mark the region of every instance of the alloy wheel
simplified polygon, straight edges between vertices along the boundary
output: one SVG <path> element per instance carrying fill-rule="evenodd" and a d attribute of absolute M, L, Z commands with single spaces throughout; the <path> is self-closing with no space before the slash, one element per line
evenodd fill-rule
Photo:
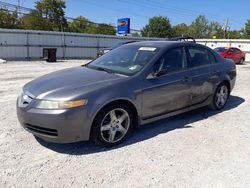
<path fill-rule="evenodd" d="M 110 143 L 115 143 L 121 140 L 126 134 L 129 129 L 130 125 L 130 118 L 128 112 L 127 113 L 124 109 L 118 108 L 116 108 L 107 113 L 103 119 L 101 123 L 101 130 L 100 128 L 102 138 L 107 142 Z"/>
<path fill-rule="evenodd" d="M 228 87 L 226 85 L 222 85 L 222 86 L 218 88 L 215 99 L 215 103 L 218 108 L 222 108 L 226 103 L 228 98 L 229 91 L 228 93 Z"/>

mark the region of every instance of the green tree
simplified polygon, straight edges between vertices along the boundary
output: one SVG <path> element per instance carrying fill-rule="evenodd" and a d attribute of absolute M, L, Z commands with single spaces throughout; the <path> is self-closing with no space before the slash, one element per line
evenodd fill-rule
<path fill-rule="evenodd" d="M 20 23 L 20 19 L 19 21 L 18 16 L 16 12 L 9 12 L 8 10 L 4 9 L 0 9 L 0 28 L 15 29 L 17 29 L 21 27 Z"/>
<path fill-rule="evenodd" d="M 67 21 L 65 17 L 65 12 L 64 10 L 66 7 L 65 1 L 61 0 L 40 0 L 36 2 L 36 7 L 37 11 L 43 15 L 44 17 L 50 21 L 53 28 L 52 29 L 56 31 L 60 31 L 67 30 Z"/>
<path fill-rule="evenodd" d="M 113 26 L 112 26 L 108 24 L 96 24 L 92 22 L 86 18 L 82 16 L 79 16 L 70 23 L 69 24 L 69 31 L 72 32 L 86 33 L 93 34 L 100 34 L 111 35 L 115 35 L 116 33 L 116 31 Z"/>
<path fill-rule="evenodd" d="M 232 30 L 234 31 L 229 31 L 228 33 L 228 37 L 231 39 L 239 39 L 243 38 L 243 34 L 245 34 L 241 31 L 243 30 Z"/>
<path fill-rule="evenodd" d="M 180 24 L 179 24 L 173 27 L 173 36 L 176 37 L 181 37 L 188 36 L 189 34 L 189 26 L 187 24 L 183 23 L 182 23 Z"/>
<path fill-rule="evenodd" d="M 106 24 L 102 23 L 104 24 L 98 24 L 97 29 L 97 34 L 111 35 L 115 35 L 116 33 L 116 31 L 112 25 Z"/>
<path fill-rule="evenodd" d="M 32 12 L 23 18 L 24 28 L 35 29 L 45 30 L 58 31 L 64 31 L 68 29 L 67 19 L 66 21 L 64 9 L 66 8 L 65 2 L 61 0 L 40 0 L 36 2 L 36 10 Z"/>
<path fill-rule="evenodd" d="M 52 30 L 53 25 L 49 21 L 49 20 L 43 17 L 38 11 L 34 10 L 35 11 L 30 11 L 32 12 L 22 17 L 22 21 L 23 29 L 40 30 Z"/>
<path fill-rule="evenodd" d="M 90 28 L 92 25 L 90 21 L 86 18 L 82 16 L 80 16 L 78 17 L 68 24 L 69 26 L 69 31 L 71 32 L 86 33 L 89 26 Z"/>
<path fill-rule="evenodd" d="M 143 28 L 141 33 L 143 37 L 150 37 L 167 38 L 172 37 L 172 29 L 170 21 L 167 17 L 160 16 L 156 16 L 149 19 L 149 23 Z"/>
<path fill-rule="evenodd" d="M 199 16 L 194 20 L 190 26 L 189 33 L 192 37 L 200 39 L 201 38 L 207 38 L 209 37 L 208 30 L 209 26 L 209 22 L 207 18 L 205 16 L 201 15 Z"/>
<path fill-rule="evenodd" d="M 224 37 L 224 32 L 222 28 L 222 25 L 217 22 L 210 22 L 207 27 L 207 38 L 213 38 L 211 37 L 216 36 L 217 39 L 220 39 L 218 38 L 223 39 Z"/>
<path fill-rule="evenodd" d="M 247 20 L 246 24 L 245 22 L 244 36 L 246 39 L 250 39 L 250 20 Z"/>

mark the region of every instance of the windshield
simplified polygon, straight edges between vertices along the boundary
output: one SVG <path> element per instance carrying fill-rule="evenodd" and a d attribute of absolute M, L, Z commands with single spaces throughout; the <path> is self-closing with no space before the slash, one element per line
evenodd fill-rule
<path fill-rule="evenodd" d="M 111 49 L 114 49 L 119 47 L 123 45 L 125 43 L 119 43 L 111 47 Z"/>
<path fill-rule="evenodd" d="M 110 48 L 114 49 L 117 48 L 123 45 L 135 42 L 136 41 L 128 41 L 126 42 L 122 42 L 115 45 Z"/>
<path fill-rule="evenodd" d="M 113 50 L 97 59 L 92 62 L 87 67 L 92 68 L 98 70 L 107 70 L 107 72 L 110 72 L 122 74 L 129 76 L 131 76 L 135 74 L 141 70 L 152 59 L 158 51 L 158 48 L 154 47 L 132 47 L 124 46 Z"/>
<path fill-rule="evenodd" d="M 219 48 L 218 48 L 213 49 L 217 52 L 225 52 L 229 49 L 221 47 Z"/>

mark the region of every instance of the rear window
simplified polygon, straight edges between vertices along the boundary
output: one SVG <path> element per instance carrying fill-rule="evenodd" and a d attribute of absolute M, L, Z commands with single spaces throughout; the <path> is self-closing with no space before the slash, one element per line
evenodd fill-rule
<path fill-rule="evenodd" d="M 228 48 L 221 47 L 213 49 L 217 52 L 225 52 L 229 49 Z"/>
<path fill-rule="evenodd" d="M 213 64 L 218 62 L 214 55 L 211 51 L 208 50 L 209 59 L 212 64 L 213 62 Z"/>

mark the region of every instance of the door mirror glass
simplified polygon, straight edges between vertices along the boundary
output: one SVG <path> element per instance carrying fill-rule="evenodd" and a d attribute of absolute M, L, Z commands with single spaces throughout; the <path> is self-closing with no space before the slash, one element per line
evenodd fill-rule
<path fill-rule="evenodd" d="M 159 71 L 155 73 L 156 77 L 159 77 L 166 74 L 167 73 L 167 69 L 163 69 L 159 70 Z"/>
<path fill-rule="evenodd" d="M 147 77 L 147 79 L 153 79 L 161 76 L 166 74 L 167 73 L 167 69 L 163 69 L 159 70 L 160 71 L 150 73 Z"/>

